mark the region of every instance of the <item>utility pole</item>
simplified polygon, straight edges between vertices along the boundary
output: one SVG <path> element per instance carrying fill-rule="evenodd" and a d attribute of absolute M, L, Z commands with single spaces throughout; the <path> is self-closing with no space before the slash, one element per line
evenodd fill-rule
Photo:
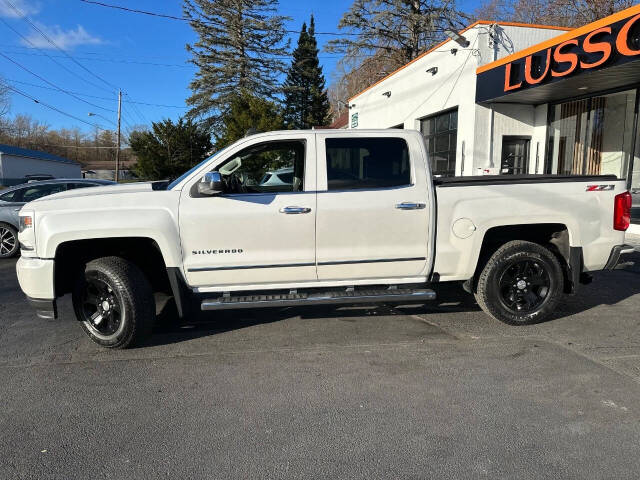
<path fill-rule="evenodd" d="M 117 147 L 116 154 L 115 177 L 116 184 L 119 180 L 120 155 L 121 143 L 121 109 L 122 93 L 119 89 L 118 96 L 118 108 L 117 131 Z"/>

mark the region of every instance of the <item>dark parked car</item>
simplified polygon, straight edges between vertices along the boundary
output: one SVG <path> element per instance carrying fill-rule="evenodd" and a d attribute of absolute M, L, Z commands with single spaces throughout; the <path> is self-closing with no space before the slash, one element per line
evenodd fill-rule
<path fill-rule="evenodd" d="M 17 235 L 19 220 L 18 212 L 24 204 L 45 196 L 72 189 L 109 185 L 115 184 L 115 182 L 97 179 L 55 179 L 28 183 L 12 187 L 5 190 L 0 190 L 0 258 L 8 258 L 17 254 L 19 250 Z"/>

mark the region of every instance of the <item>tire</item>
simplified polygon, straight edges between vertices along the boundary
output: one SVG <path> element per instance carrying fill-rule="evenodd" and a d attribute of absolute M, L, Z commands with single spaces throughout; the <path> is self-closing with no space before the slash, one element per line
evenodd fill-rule
<path fill-rule="evenodd" d="M 484 312 L 493 318 L 509 325 L 527 325 L 541 322 L 549 318 L 554 312 L 556 306 L 563 293 L 564 278 L 561 266 L 554 253 L 540 244 L 524 241 L 510 241 L 498 249 L 490 258 L 482 270 L 477 283 L 475 297 L 477 302 Z"/>
<path fill-rule="evenodd" d="M 18 232 L 13 226 L 5 223 L 0 223 L 0 259 L 10 258 L 16 255 L 19 251 Z"/>
<path fill-rule="evenodd" d="M 135 264 L 119 257 L 104 257 L 89 262 L 75 284 L 72 295 L 75 314 L 86 334 L 97 344 L 107 348 L 122 349 L 143 344 L 151 336 L 155 315 L 155 304 L 150 283 L 142 272 Z"/>

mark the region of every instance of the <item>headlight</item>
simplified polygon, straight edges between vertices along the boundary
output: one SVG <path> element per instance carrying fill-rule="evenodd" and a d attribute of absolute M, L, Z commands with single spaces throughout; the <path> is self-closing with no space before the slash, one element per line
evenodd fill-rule
<path fill-rule="evenodd" d="M 33 228 L 33 216 L 31 215 L 21 215 L 19 221 L 19 232 L 23 232 L 28 229 Z"/>

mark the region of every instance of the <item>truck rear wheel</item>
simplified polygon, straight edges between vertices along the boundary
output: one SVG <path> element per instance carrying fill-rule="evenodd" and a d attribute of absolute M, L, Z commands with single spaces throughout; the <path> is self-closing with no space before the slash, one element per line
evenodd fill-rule
<path fill-rule="evenodd" d="M 564 280 L 562 270 L 557 258 L 550 250 L 538 244 L 525 241 L 511 241 L 502 246 L 492 255 L 480 274 L 477 284 L 475 297 L 477 302 L 484 311 L 493 318 L 510 325 L 526 325 L 542 322 L 552 314 L 562 294 Z"/>
<path fill-rule="evenodd" d="M 107 348 L 122 349 L 143 343 L 151 334 L 155 315 L 155 309 L 152 290 L 146 277 L 136 265 L 120 257 L 104 257 L 92 261 L 87 264 L 83 273 L 76 283 L 72 294 L 75 313 L 85 332 L 95 343 Z"/>

